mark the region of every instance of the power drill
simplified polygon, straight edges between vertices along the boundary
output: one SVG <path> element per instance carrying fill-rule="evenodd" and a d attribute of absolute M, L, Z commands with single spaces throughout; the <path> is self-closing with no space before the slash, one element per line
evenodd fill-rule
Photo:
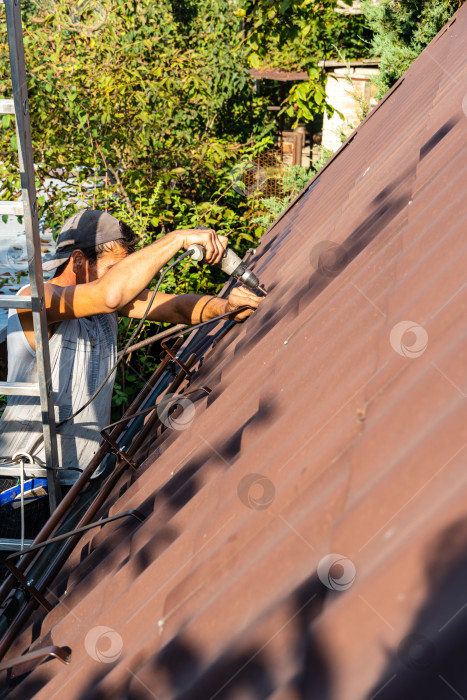
<path fill-rule="evenodd" d="M 236 253 L 232 249 L 227 248 L 220 262 L 215 264 L 225 273 L 237 279 L 249 288 L 261 291 L 265 297 L 268 292 L 261 286 L 258 278 L 251 270 L 247 269 L 246 265 Z M 187 250 L 188 255 L 195 261 L 203 261 L 205 257 L 206 251 L 202 245 L 198 244 L 191 244 Z M 195 228 L 206 229 L 202 225 Z"/>

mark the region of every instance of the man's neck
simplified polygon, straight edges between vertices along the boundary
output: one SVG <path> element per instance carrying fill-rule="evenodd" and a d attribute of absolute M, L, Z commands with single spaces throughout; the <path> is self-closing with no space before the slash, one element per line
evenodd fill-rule
<path fill-rule="evenodd" d="M 48 281 L 48 282 L 55 285 L 63 287 L 76 285 L 78 282 L 75 274 L 72 269 L 70 270 L 71 265 L 67 265 L 67 266 L 59 276 L 55 276 Z"/>

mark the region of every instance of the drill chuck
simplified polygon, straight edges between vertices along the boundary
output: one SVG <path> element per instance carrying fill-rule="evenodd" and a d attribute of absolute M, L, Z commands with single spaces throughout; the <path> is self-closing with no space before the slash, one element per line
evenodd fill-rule
<path fill-rule="evenodd" d="M 236 253 L 228 247 L 223 257 L 217 265 L 228 275 L 233 277 L 252 289 L 258 288 L 259 284 L 259 279 L 251 270 L 247 269 L 246 265 Z M 191 258 L 196 261 L 202 261 L 205 256 L 205 250 L 203 246 L 199 244 L 192 244 L 187 251 Z"/>

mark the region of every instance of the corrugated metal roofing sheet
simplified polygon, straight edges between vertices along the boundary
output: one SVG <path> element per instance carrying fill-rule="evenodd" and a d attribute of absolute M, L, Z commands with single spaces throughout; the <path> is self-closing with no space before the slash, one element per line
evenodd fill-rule
<path fill-rule="evenodd" d="M 48 597 L 58 603 L 49 615 L 39 613 L 9 652 L 9 658 L 50 641 L 73 649 L 69 668 L 53 661 L 36 668 L 11 694 L 11 698 L 93 698 L 274 699 L 451 698 L 467 696 L 467 677 L 463 656 L 467 611 L 467 469 L 467 383 L 465 314 L 467 305 L 467 10 L 464 6 L 336 155 L 263 238 L 252 265 L 270 292 L 260 311 L 213 346 L 206 340 L 204 358 L 193 384 L 212 387 L 210 396 L 194 400 L 195 418 L 185 430 L 168 430 L 151 446 L 152 453 L 137 473 L 123 479 L 111 498 L 110 514 L 136 507 L 149 515 L 140 527 L 112 524 L 84 539 Z"/>

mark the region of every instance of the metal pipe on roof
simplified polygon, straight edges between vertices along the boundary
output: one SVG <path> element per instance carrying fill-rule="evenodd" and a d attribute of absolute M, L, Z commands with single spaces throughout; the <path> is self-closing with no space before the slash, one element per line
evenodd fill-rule
<path fill-rule="evenodd" d="M 15 640 L 22 627 L 37 606 L 36 600 L 32 597 L 20 611 L 4 635 L 0 642 L 0 659 L 3 657 Z M 84 527 L 94 516 L 101 507 L 112 489 L 118 481 L 121 475 L 127 468 L 126 463 L 120 463 L 110 475 L 99 492 L 97 497 L 79 523 L 79 527 Z M 40 591 L 45 590 L 49 582 L 55 577 L 58 570 L 69 555 L 69 554 L 79 541 L 81 534 L 72 536 L 64 545 L 49 568 L 43 575 L 41 580 L 36 584 L 36 588 Z M 16 581 L 12 575 L 13 581 L 13 588 Z M 30 555 L 34 557 L 35 551 Z"/>
<path fill-rule="evenodd" d="M 185 324 L 178 324 L 145 339 L 129 347 L 125 350 L 123 354 L 127 355 L 152 343 L 158 340 L 163 339 L 183 329 L 190 328 Z"/>
<path fill-rule="evenodd" d="M 109 451 L 109 446 L 106 444 L 101 446 L 89 464 L 67 494 L 33 541 L 32 545 L 37 544 L 48 538 L 65 515 L 75 499 L 80 493 L 104 458 Z M 127 410 L 124 415 L 134 413 L 136 409 L 145 399 L 164 370 L 172 359 L 168 356 L 162 360 L 146 385 Z M 0 604 L 4 601 L 16 584 L 14 577 L 10 574 L 0 587 Z M 35 557 L 34 553 L 30 555 L 26 553 L 18 565 L 18 569 L 24 573 Z M 119 436 L 124 429 L 124 425 L 116 426 L 112 433 L 113 440 Z M 2 658 L 2 645 L 0 645 L 0 658 Z M 176 342 L 181 345 L 181 340 Z"/>
<path fill-rule="evenodd" d="M 158 412 L 155 410 L 153 414 L 152 413 L 142 429 L 135 438 L 131 445 L 127 453 L 129 457 L 133 457 L 144 443 L 146 437 L 160 419 Z M 168 389 L 168 393 L 175 393 L 183 381 L 186 375 L 181 371 L 174 380 Z M 195 362 L 197 357 L 194 353 L 185 362 L 186 368 L 191 368 Z"/>
<path fill-rule="evenodd" d="M 126 463 L 120 462 L 101 487 L 96 498 L 79 523 L 78 528 L 85 527 L 96 514 L 105 502 L 109 494 L 118 482 L 121 476 L 127 469 Z M 40 591 L 44 591 L 54 578 L 80 539 L 81 533 L 70 537 L 56 556 L 52 564 L 44 574 L 35 587 Z M 3 657 L 15 640 L 22 627 L 37 606 L 36 600 L 31 598 L 17 616 L 3 637 L 0 643 L 0 659 Z M 159 417 L 156 410 L 151 418 L 136 438 L 135 442 L 128 451 L 129 455 L 137 451 L 149 431 Z M 176 391 L 186 375 L 182 370 L 175 378 L 169 388 L 170 392 Z M 197 355 L 192 354 L 186 362 L 186 366 L 193 366 Z M 118 429 L 122 430 L 125 426 L 117 425 L 112 432 L 113 435 Z M 182 337 L 176 342 L 181 344 Z M 168 360 L 172 359 L 167 355 Z"/>
<path fill-rule="evenodd" d="M 50 539 L 36 545 L 30 547 L 27 551 L 31 551 L 33 547 L 38 550 L 44 547 L 66 539 L 77 534 L 81 534 L 89 530 L 103 525 L 116 520 L 128 517 L 134 517 L 143 523 L 144 517 L 136 510 L 129 510 L 100 520 L 75 529 L 71 531 L 60 534 Z M 15 558 L 22 554 L 19 552 L 14 552 L 8 556 L 7 561 Z"/>
<path fill-rule="evenodd" d="M 205 326 L 211 325 L 220 320 L 232 318 L 239 313 L 250 308 L 245 305 L 231 311 L 220 315 L 206 321 L 203 321 L 195 325 L 179 324 L 171 327 L 161 332 L 147 338 L 125 349 L 121 354 L 129 354 L 158 340 L 175 336 L 179 336 L 183 335 L 187 332 L 191 332 Z M 256 287 L 261 290 L 266 296 L 266 292 L 260 286 Z"/>
<path fill-rule="evenodd" d="M 101 447 L 87 467 L 65 497 L 58 508 L 36 537 L 33 544 L 38 544 L 47 538 L 65 515 L 86 484 L 109 451 L 108 445 Z M 79 526 L 86 526 L 99 510 L 127 467 L 126 463 L 120 463 L 109 476 L 100 489 L 96 498 L 81 520 Z M 18 613 L 0 641 L 0 659 L 4 656 L 23 626 L 37 606 L 35 599 L 31 597 Z M 41 574 L 36 586 L 38 590 L 43 591 L 54 578 L 78 542 L 81 535 L 75 535 L 66 541 L 61 550 L 56 555 L 52 564 Z M 161 378 L 172 359 L 168 353 L 124 415 L 131 421 L 136 408 L 141 405 Z M 225 314 L 187 329 L 171 328 L 166 336 L 179 334 L 173 349 L 178 350 L 184 343 L 184 336 L 187 331 L 199 331 L 203 336 L 203 331 L 214 322 L 231 317 L 236 311 Z M 128 450 L 129 456 L 136 453 L 159 417 L 156 411 L 132 442 Z M 0 588 L 0 601 L 3 601 L 13 588 L 17 587 L 17 582 L 11 574 Z M 34 567 L 35 553 L 30 556 L 25 553 L 17 568 L 22 572 L 31 564 L 30 574 Z M 175 378 L 169 388 L 172 392 L 177 390 L 186 375 L 183 369 Z M 128 432 L 123 424 L 115 426 L 111 434 L 114 439 L 123 431 L 132 433 L 131 426 Z M 192 352 L 184 363 L 187 368 L 192 367 L 197 357 Z M 186 344 L 191 342 L 191 337 L 185 340 L 185 352 L 190 349 Z M 235 323 L 231 320 L 225 325 L 229 328 Z M 24 600 L 26 592 L 17 592 Z"/>

